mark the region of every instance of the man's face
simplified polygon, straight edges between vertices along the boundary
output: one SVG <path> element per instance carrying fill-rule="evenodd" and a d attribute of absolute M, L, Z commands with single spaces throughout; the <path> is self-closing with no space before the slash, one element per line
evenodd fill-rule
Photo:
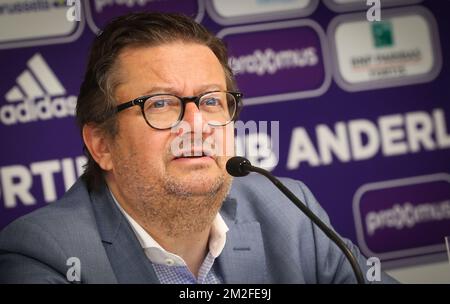
<path fill-rule="evenodd" d="M 153 191 L 159 189 L 166 193 L 193 196 L 213 194 L 224 185 L 228 185 L 231 179 L 224 168 L 229 156 L 217 155 L 210 157 L 189 158 L 185 157 L 178 158 L 174 156 L 174 147 L 180 145 L 173 145 L 174 141 L 182 139 L 184 143 L 194 141 L 194 128 L 203 130 L 196 134 L 203 140 L 208 137 L 214 141 L 215 146 L 230 148 L 234 141 L 234 135 L 231 127 L 209 127 L 194 103 L 187 103 L 183 120 L 178 130 L 156 130 L 147 125 L 138 106 L 131 107 L 118 114 L 119 133 L 110 143 L 112 169 L 106 175 L 121 187 L 126 197 L 132 198 L 149 192 L 151 186 Z M 118 68 L 120 76 L 120 84 L 116 87 L 115 96 L 119 104 L 145 95 L 165 93 L 181 96 L 195 96 L 208 91 L 219 90 L 226 90 L 226 82 L 223 68 L 214 53 L 207 47 L 199 44 L 177 42 L 154 47 L 130 48 L 123 50 L 118 59 Z M 195 142 L 190 147 L 182 145 L 181 150 L 185 152 L 202 149 L 202 143 Z M 141 187 L 125 186 L 131 184 L 141 184 Z"/>

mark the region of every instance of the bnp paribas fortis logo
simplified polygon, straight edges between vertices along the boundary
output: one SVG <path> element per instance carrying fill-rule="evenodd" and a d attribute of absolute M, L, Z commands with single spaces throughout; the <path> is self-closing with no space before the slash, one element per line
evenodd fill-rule
<path fill-rule="evenodd" d="M 384 21 L 382 22 L 375 22 L 371 23 L 373 40 L 376 48 L 392 47 L 394 44 L 393 30 L 392 25 L 390 22 Z"/>

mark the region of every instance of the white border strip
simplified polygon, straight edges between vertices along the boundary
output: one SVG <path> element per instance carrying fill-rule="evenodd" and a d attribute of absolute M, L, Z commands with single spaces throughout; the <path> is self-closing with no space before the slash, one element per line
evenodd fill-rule
<path fill-rule="evenodd" d="M 308 19 L 302 19 L 304 20 L 299 20 L 279 22 L 254 25 L 240 26 L 236 27 L 226 28 L 217 33 L 218 37 L 223 39 L 225 36 L 235 34 L 256 32 L 270 30 L 308 26 L 312 28 L 318 35 L 321 46 L 321 50 L 322 64 L 324 68 L 324 80 L 322 84 L 319 88 L 313 90 L 293 92 L 278 94 L 255 97 L 245 98 L 245 105 L 252 105 L 261 104 L 307 98 L 321 96 L 327 91 L 331 83 L 332 76 L 330 68 L 331 62 L 326 36 L 319 24 L 312 20 Z"/>
<path fill-rule="evenodd" d="M 447 253 L 449 264 L 450 262 L 450 236 L 446 236 L 445 239 L 445 241 Z"/>

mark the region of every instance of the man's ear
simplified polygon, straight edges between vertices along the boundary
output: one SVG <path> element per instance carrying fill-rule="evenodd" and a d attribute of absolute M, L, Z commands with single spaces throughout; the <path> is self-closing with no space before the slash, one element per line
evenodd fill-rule
<path fill-rule="evenodd" d="M 92 124 L 87 124 L 83 126 L 82 134 L 84 142 L 92 157 L 103 170 L 108 171 L 112 170 L 113 166 L 110 148 L 108 136 L 96 126 Z"/>

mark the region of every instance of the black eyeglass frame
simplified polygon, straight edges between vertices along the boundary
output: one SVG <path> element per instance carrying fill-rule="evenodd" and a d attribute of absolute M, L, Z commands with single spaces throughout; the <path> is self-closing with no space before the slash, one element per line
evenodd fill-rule
<path fill-rule="evenodd" d="M 190 96 L 182 97 L 172 94 L 161 93 L 149 95 L 142 96 L 127 102 L 121 104 L 116 107 L 117 113 L 136 105 L 140 106 L 142 115 L 149 126 L 155 129 L 160 130 L 166 130 L 176 126 L 181 122 L 184 116 L 185 112 L 186 104 L 190 102 L 194 102 L 198 109 L 200 106 L 200 99 L 204 96 L 211 93 L 227 93 L 232 95 L 236 101 L 236 107 L 232 116 L 232 119 L 226 123 L 222 125 L 211 125 L 214 126 L 224 126 L 238 118 L 239 114 L 242 109 L 243 105 L 242 99 L 243 95 L 241 92 L 233 91 L 222 91 L 218 90 L 216 91 L 208 91 L 196 96 Z M 182 105 L 181 111 L 176 123 L 166 128 L 159 128 L 152 126 L 147 119 L 145 114 L 144 107 L 145 102 L 151 98 L 158 96 L 172 96 L 177 98 L 181 101 Z"/>

